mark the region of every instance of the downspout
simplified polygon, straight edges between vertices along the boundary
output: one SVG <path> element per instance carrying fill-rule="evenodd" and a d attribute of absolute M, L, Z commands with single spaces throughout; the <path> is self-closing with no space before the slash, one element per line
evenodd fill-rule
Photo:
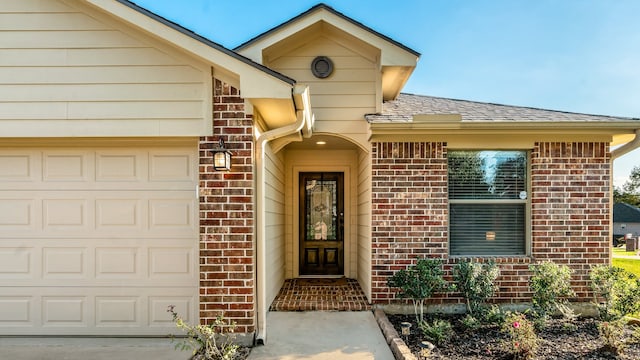
<path fill-rule="evenodd" d="M 640 129 L 636 129 L 635 132 L 635 138 L 629 142 L 616 149 L 611 152 L 611 157 L 612 161 L 640 147 Z"/>
<path fill-rule="evenodd" d="M 256 287 L 257 323 L 256 344 L 263 345 L 266 341 L 266 317 L 268 306 L 266 303 L 266 244 L 265 213 L 266 211 L 264 197 L 265 191 L 264 175 L 265 171 L 265 162 L 264 149 L 267 143 L 270 141 L 302 131 L 305 137 L 310 137 L 311 133 L 312 119 L 310 107 L 308 87 L 297 85 L 293 91 L 296 114 L 296 120 L 294 123 L 270 130 L 259 135 L 256 141 L 256 201 L 256 225 Z"/>

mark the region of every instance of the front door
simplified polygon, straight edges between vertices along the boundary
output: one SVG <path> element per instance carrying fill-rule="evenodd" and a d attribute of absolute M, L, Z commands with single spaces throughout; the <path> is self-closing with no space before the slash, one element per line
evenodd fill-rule
<path fill-rule="evenodd" d="M 344 275 L 344 198 L 343 173 L 330 172 L 313 173 L 300 173 L 300 218 L 300 232 L 299 236 L 300 246 L 300 275 Z"/>

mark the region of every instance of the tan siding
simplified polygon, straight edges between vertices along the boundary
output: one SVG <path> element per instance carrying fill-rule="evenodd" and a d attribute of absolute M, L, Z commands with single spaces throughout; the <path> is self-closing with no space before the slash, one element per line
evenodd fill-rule
<path fill-rule="evenodd" d="M 0 47 L 3 55 L 0 60 L 0 125 L 4 136 L 81 136 L 134 135 L 131 130 L 138 136 L 164 136 L 177 135 L 166 132 L 185 127 L 178 135 L 205 135 L 211 120 L 211 72 L 209 66 L 187 58 L 144 35 L 82 7 L 80 3 L 63 4 L 59 1 L 0 1 Z M 121 120 L 129 120 L 126 127 L 121 125 Z M 65 120 L 83 120 L 71 122 Z"/>
<path fill-rule="evenodd" d="M 265 241 L 266 247 L 265 251 L 266 255 L 266 301 L 269 305 L 274 299 L 278 293 L 284 282 L 285 276 L 285 228 L 284 224 L 285 220 L 284 189 L 284 176 L 282 155 L 272 153 L 270 146 L 266 146 L 265 153 L 265 175 L 264 180 L 266 185 L 265 192 L 265 210 L 266 208 L 265 221 L 266 237 Z"/>
<path fill-rule="evenodd" d="M 372 274 L 371 253 L 371 158 L 370 154 L 360 150 L 358 161 L 358 206 L 357 223 L 358 227 L 357 231 L 358 237 L 357 243 L 358 265 L 358 280 L 363 290 L 369 299 L 371 299 L 371 278 Z"/>
<path fill-rule="evenodd" d="M 369 54 L 363 54 L 344 45 L 346 39 L 337 39 L 326 37 L 320 37 L 310 41 L 304 45 L 269 61 L 265 64 L 286 75 L 296 79 L 300 83 L 308 84 L 310 88 L 312 107 L 316 120 L 315 126 L 316 132 L 339 133 L 352 139 L 357 142 L 363 147 L 367 146 L 366 135 L 369 127 L 364 119 L 364 114 L 376 112 L 376 100 L 379 96 L 379 92 L 376 87 L 379 71 L 374 57 Z M 310 70 L 310 65 L 313 59 L 320 55 L 328 56 L 334 62 L 334 72 L 327 79 L 319 79 L 313 76 Z M 353 44 L 353 49 L 361 49 L 361 44 Z"/>

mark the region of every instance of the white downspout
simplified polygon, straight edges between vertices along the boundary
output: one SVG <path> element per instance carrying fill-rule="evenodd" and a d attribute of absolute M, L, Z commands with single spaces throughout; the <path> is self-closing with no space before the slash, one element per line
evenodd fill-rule
<path fill-rule="evenodd" d="M 268 306 L 266 296 L 266 243 L 265 214 L 266 210 L 264 198 L 265 190 L 264 174 L 265 170 L 265 165 L 264 148 L 268 142 L 276 139 L 302 131 L 305 133 L 305 137 L 310 137 L 311 133 L 312 119 L 308 94 L 308 87 L 301 88 L 297 86 L 294 89 L 294 101 L 296 105 L 296 122 L 291 124 L 270 130 L 259 135 L 256 141 L 256 192 L 255 196 L 256 210 L 256 285 L 257 323 L 256 344 L 264 344 L 266 341 L 266 317 Z"/>
<path fill-rule="evenodd" d="M 635 138 L 629 142 L 611 152 L 611 157 L 612 161 L 634 150 L 639 147 L 640 147 L 640 129 L 636 129 L 635 132 Z"/>

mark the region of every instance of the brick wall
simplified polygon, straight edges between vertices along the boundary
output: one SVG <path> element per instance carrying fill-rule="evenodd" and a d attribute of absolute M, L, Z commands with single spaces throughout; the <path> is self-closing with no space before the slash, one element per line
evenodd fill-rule
<path fill-rule="evenodd" d="M 611 176 L 609 147 L 607 143 L 569 143 L 541 142 L 536 144 L 531 156 L 532 178 L 532 218 L 533 256 L 539 260 L 549 260 L 568 265 L 576 271 L 573 277 L 574 290 L 582 297 L 588 296 L 588 271 L 592 265 L 609 264 L 611 240 L 610 227 L 610 198 Z"/>
<path fill-rule="evenodd" d="M 447 240 L 448 217 L 447 186 L 447 165 L 445 143 L 372 143 L 372 301 L 376 303 L 387 302 L 393 298 L 393 293 L 386 285 L 387 280 L 394 272 L 407 266 L 417 257 L 432 256 L 444 258 L 448 255 Z"/>
<path fill-rule="evenodd" d="M 531 294 L 528 284 L 530 274 L 528 267 L 533 261 L 549 259 L 572 267 L 575 271 L 572 284 L 579 297 L 588 301 L 588 270 L 594 264 L 608 264 L 610 237 L 609 231 L 610 185 L 609 149 L 607 143 L 537 143 L 531 153 L 531 231 L 531 257 L 500 257 L 495 259 L 500 266 L 499 291 L 494 300 L 500 302 L 516 302 L 529 301 Z M 405 267 L 419 257 L 444 258 L 446 275 L 451 280 L 451 269 L 457 260 L 448 258 L 448 212 L 446 143 L 389 143 L 372 143 L 372 271 L 373 277 L 372 302 L 387 303 L 393 300 L 393 293 L 386 285 L 387 279 L 396 271 Z M 462 299 L 449 295 L 449 298 L 438 297 L 431 302 L 461 302 Z"/>
<path fill-rule="evenodd" d="M 252 117 L 245 113 L 244 102 L 238 90 L 214 78 L 214 112 L 213 117 L 214 137 L 201 137 L 199 146 L 200 226 L 200 318 L 202 323 L 208 323 L 222 312 L 226 318 L 236 321 L 238 327 L 235 332 L 244 333 L 255 332 L 254 283 L 254 238 L 253 169 L 252 165 L 253 147 Z M 226 147 L 233 153 L 232 168 L 230 172 L 217 172 L 213 170 L 211 153 L 209 149 L 217 148 L 219 138 L 224 139 Z"/>

